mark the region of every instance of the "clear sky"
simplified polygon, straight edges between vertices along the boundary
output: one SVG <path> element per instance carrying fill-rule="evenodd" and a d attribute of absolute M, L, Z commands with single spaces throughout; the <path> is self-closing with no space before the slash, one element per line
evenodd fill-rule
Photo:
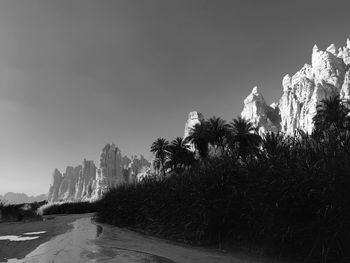
<path fill-rule="evenodd" d="M 100 151 L 106 142 L 114 142 L 126 155 L 142 153 L 149 158 L 149 146 L 158 136 L 170 139 L 182 135 L 188 112 L 195 110 L 202 112 L 205 117 L 220 116 L 228 121 L 239 115 L 243 106 L 243 101 L 254 85 L 258 85 L 267 102 L 277 101 L 282 93 L 281 80 L 286 73 L 293 74 L 306 63 L 310 63 L 311 51 L 314 44 L 324 49 L 330 44 L 345 45 L 346 38 L 350 36 L 350 1 L 274 0 L 230 0 L 226 1 L 166 0 L 95 0 L 54 0 L 0 0 L 0 194 L 10 191 L 32 194 L 47 193 L 54 167 L 64 170 L 66 165 L 78 165 L 83 158 L 97 160 Z"/>

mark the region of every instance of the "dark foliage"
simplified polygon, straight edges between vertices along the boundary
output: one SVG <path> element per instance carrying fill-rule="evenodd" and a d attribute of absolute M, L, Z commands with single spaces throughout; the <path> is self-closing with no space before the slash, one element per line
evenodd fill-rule
<path fill-rule="evenodd" d="M 155 154 L 155 156 L 159 161 L 160 162 L 164 177 L 166 176 L 165 167 L 165 163 L 167 159 L 167 151 L 169 144 L 169 143 L 166 139 L 162 138 L 158 138 L 155 142 L 152 143 L 151 148 L 151 152 Z"/>
<path fill-rule="evenodd" d="M 98 204 L 98 202 L 69 202 L 65 203 L 57 203 L 48 205 L 42 208 L 42 211 L 43 215 L 60 214 L 76 214 L 89 213 L 96 212 Z"/>
<path fill-rule="evenodd" d="M 330 97 L 323 100 L 317 105 L 317 114 L 313 117 L 314 125 L 314 135 L 318 135 L 321 132 L 329 129 L 334 128 L 342 130 L 345 129 L 350 130 L 350 126 L 349 124 L 350 120 L 348 115 L 350 111 L 349 108 L 349 101 L 342 101 L 338 95 L 336 96 Z"/>
<path fill-rule="evenodd" d="M 232 119 L 234 120 L 229 124 L 228 128 L 228 132 L 226 134 L 227 145 L 231 153 L 236 153 L 240 158 L 245 159 L 249 156 L 253 156 L 257 153 L 260 143 L 261 139 L 253 125 L 253 124 L 240 117 L 236 119 Z"/>
<path fill-rule="evenodd" d="M 40 217 L 36 212 L 39 207 L 46 204 L 47 202 L 48 201 L 44 201 L 40 202 L 37 202 L 26 204 L 25 203 L 21 204 L 4 204 L 0 203 L 0 209 L 2 217 L 1 221 L 16 221 L 29 220 L 33 220 L 40 219 Z"/>
<path fill-rule="evenodd" d="M 166 167 L 172 170 L 180 171 L 184 169 L 184 167 L 188 167 L 192 165 L 195 160 L 194 157 L 193 153 L 189 150 L 189 146 L 181 137 L 177 137 L 172 141 L 171 142 L 167 148 L 168 158 L 167 162 L 166 163 Z"/>
<path fill-rule="evenodd" d="M 208 122 L 206 121 L 205 121 L 200 124 L 199 123 L 195 125 L 194 126 L 191 130 L 190 134 L 186 139 L 186 141 L 193 144 L 195 148 L 202 160 L 205 160 L 208 156 L 209 148 L 208 150 L 208 145 L 211 139 L 209 127 L 210 127 Z"/>
<path fill-rule="evenodd" d="M 218 243 L 223 241 L 261 247 L 265 253 L 293 258 L 306 262 L 350 262 L 350 133 L 345 123 L 348 119 L 344 117 L 343 121 L 333 125 L 326 125 L 315 134 L 309 135 L 299 131 L 295 137 L 269 133 L 261 138 L 246 121 L 237 118 L 231 125 L 231 132 L 226 135 L 226 144 L 223 148 L 229 153 L 219 156 L 205 155 L 205 165 L 193 165 L 191 169 L 170 175 L 166 178 L 150 178 L 138 184 L 122 186 L 111 190 L 103 197 L 97 211 L 98 220 L 124 227 L 137 227 L 161 236 L 199 244 Z M 328 115 L 327 110 L 321 114 Z"/>

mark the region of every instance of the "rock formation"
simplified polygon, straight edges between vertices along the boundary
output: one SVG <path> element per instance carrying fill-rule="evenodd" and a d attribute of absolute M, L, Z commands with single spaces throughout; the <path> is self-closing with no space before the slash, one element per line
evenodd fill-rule
<path fill-rule="evenodd" d="M 78 183 L 79 174 L 81 174 L 82 168 L 81 164 L 80 166 L 75 167 L 69 166 L 66 168 L 66 172 L 63 175 L 63 179 L 59 188 L 58 194 L 59 198 L 59 199 L 66 200 L 75 200 L 75 192 L 77 181 Z"/>
<path fill-rule="evenodd" d="M 315 45 L 312 50 L 311 65 L 306 64 L 297 72 L 292 77 L 288 74 L 282 79 L 283 93 L 278 105 L 274 104 L 274 117 L 279 110 L 279 117 L 274 118 L 273 125 L 280 118 L 280 126 L 276 125 L 270 128 L 266 121 L 271 115 L 271 107 L 266 107 L 262 97 L 256 89 L 244 100 L 244 107 L 241 116 L 251 121 L 262 131 L 276 131 L 276 128 L 282 132 L 292 135 L 299 129 L 303 130 L 304 132 L 311 133 L 313 129 L 313 123 L 312 119 L 316 113 L 316 106 L 321 100 L 338 94 L 343 99 L 350 99 L 350 41 L 348 38 L 346 47 L 338 48 L 333 44 L 328 47 L 324 52 Z"/>
<path fill-rule="evenodd" d="M 49 189 L 48 197 L 48 201 L 51 202 L 65 200 L 69 201 L 76 200 L 76 190 L 78 181 L 80 176 L 82 172 L 82 166 L 80 165 L 76 167 L 67 166 L 64 174 L 62 175 L 58 169 L 54 170 L 52 178 L 52 182 Z M 78 199 L 81 200 L 80 196 Z"/>
<path fill-rule="evenodd" d="M 100 154 L 99 165 L 96 176 L 96 185 L 93 194 L 93 198 L 97 199 L 101 198 L 104 193 L 110 188 L 117 186 L 117 185 L 125 182 L 123 172 L 123 168 L 121 150 L 113 144 L 107 144 L 102 150 Z"/>
<path fill-rule="evenodd" d="M 133 183 L 146 174 L 149 170 L 150 164 L 142 155 L 139 157 L 135 155 L 130 159 L 126 156 L 122 156 L 121 151 L 113 144 L 106 144 L 100 153 L 99 164 L 97 169 L 93 161 L 84 159 L 82 164 L 76 167 L 68 166 L 64 174 L 62 176 L 61 172 L 55 169 L 52 176 L 52 182 L 49 189 L 48 198 L 48 202 L 65 201 L 80 201 L 97 200 L 110 188 L 125 183 Z"/>
<path fill-rule="evenodd" d="M 93 161 L 84 159 L 81 173 L 79 175 L 77 183 L 75 189 L 75 200 L 86 200 L 90 199 L 93 192 L 94 183 L 96 175 L 96 167 Z"/>
<path fill-rule="evenodd" d="M 244 106 L 243 110 L 241 114 L 242 118 L 249 120 L 259 129 L 259 133 L 265 133 L 266 131 L 270 131 L 277 132 L 280 128 L 280 118 L 279 109 L 277 104 L 273 104 L 270 106 L 267 105 L 263 97 L 259 92 L 258 87 L 255 86 L 252 91 L 247 97 L 244 101 Z"/>
<path fill-rule="evenodd" d="M 48 198 L 48 202 L 52 202 L 58 200 L 58 194 L 59 188 L 61 184 L 63 177 L 63 176 L 59 170 L 57 169 L 55 169 L 52 175 L 52 181 L 49 189 Z"/>

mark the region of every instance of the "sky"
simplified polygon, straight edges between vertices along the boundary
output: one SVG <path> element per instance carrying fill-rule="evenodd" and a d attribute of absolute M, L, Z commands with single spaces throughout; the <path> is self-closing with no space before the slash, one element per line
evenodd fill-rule
<path fill-rule="evenodd" d="M 200 111 L 206 117 L 219 116 L 229 121 L 238 116 L 242 110 L 244 99 L 256 84 L 269 104 L 278 100 L 282 93 L 281 80 L 286 73 L 293 74 L 306 63 L 310 63 L 312 47 L 316 43 L 322 50 L 332 43 L 343 47 L 350 34 L 350 1 L 296 0 L 292 1 L 276 0 L 230 0 L 226 1 L 178 0 L 72 0 L 1 0 L 0 8 L 0 194 L 10 191 L 31 194 L 47 193 L 54 168 L 64 171 L 67 165 L 77 166 L 85 158 L 97 161 L 100 152 L 104 144 L 114 142 L 125 155 L 140 154 L 150 158 L 149 147 L 156 138 L 163 137 L 170 140 L 182 135 L 189 111 Z"/>

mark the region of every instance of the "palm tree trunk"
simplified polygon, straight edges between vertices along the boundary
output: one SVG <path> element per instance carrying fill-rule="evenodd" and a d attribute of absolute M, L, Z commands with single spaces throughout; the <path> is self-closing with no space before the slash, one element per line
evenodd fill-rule
<path fill-rule="evenodd" d="M 164 179 L 166 176 L 164 162 L 164 158 L 162 155 L 161 159 L 163 171 Z"/>

